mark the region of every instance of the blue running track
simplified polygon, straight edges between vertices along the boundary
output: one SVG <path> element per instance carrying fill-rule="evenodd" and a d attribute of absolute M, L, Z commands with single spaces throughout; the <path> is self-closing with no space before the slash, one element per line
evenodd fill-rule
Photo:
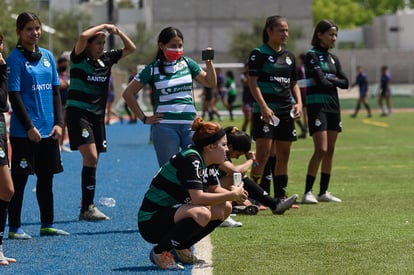
<path fill-rule="evenodd" d="M 55 214 L 55 226 L 71 233 L 69 237 L 39 237 L 39 211 L 34 190 L 36 177 L 31 176 L 26 187 L 22 215 L 23 230 L 33 237 L 29 240 L 9 240 L 7 237 L 8 229 L 6 225 L 4 247 L 6 256 L 17 258 L 17 263 L 0 268 L 0 274 L 159 274 L 165 274 L 170 272 L 161 270 L 150 262 L 148 256 L 152 246 L 141 238 L 137 229 L 137 212 L 145 192 L 152 178 L 158 169 L 154 148 L 149 143 L 149 126 L 139 122 L 133 125 L 116 123 L 107 127 L 108 152 L 101 155 L 97 173 L 97 185 L 95 203 L 111 220 L 91 223 L 78 221 L 81 192 L 80 184 L 81 170 L 81 157 L 78 151 L 70 153 L 62 152 L 63 163 L 65 171 L 55 176 L 54 184 Z M 100 206 L 97 200 L 102 197 L 113 197 L 116 201 L 116 207 L 111 207 Z M 191 266 L 187 266 L 185 271 L 173 274 L 191 274 Z"/>

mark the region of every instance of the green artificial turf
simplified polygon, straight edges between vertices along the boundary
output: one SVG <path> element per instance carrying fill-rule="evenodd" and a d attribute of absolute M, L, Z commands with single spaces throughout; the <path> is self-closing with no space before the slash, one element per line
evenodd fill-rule
<path fill-rule="evenodd" d="M 218 228 L 212 233 L 214 274 L 413 274 L 414 270 L 414 140 L 414 113 L 403 113 L 396 110 L 391 117 L 380 117 L 378 111 L 368 120 L 363 112 L 357 119 L 350 118 L 349 112 L 343 114 L 343 131 L 338 138 L 329 190 L 336 196 L 342 199 L 343 203 L 320 203 L 316 205 L 300 205 L 300 209 L 292 209 L 279 216 L 272 214 L 270 210 L 261 211 L 255 216 L 238 215 L 234 219 L 243 223 L 242 228 Z M 307 165 L 313 150 L 311 137 L 299 140 L 293 144 L 290 157 L 288 194 L 299 194 L 301 200 L 304 189 Z M 231 123 L 227 116 L 221 124 L 226 126 L 230 125 L 241 126 L 241 116 Z M 316 196 L 319 190 L 319 175 L 313 190 Z M 355 101 L 350 100 L 345 104 L 350 104 Z M 408 104 L 400 107 L 411 107 Z"/>

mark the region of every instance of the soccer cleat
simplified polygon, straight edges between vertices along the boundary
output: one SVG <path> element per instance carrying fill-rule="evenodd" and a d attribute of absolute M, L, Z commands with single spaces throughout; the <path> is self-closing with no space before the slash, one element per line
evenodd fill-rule
<path fill-rule="evenodd" d="M 16 232 L 10 231 L 9 230 L 8 237 L 9 239 L 22 240 L 27 240 L 33 238 L 28 234 L 24 232 L 24 231 L 19 228 Z"/>
<path fill-rule="evenodd" d="M 87 210 L 82 213 L 81 211 L 79 215 L 79 220 L 92 221 L 109 220 L 110 218 L 103 213 L 93 204 L 90 204 Z"/>
<path fill-rule="evenodd" d="M 324 194 L 320 195 L 317 196 L 317 200 L 320 202 L 342 202 L 342 200 L 332 195 L 330 192 L 326 191 Z"/>
<path fill-rule="evenodd" d="M 151 250 L 149 258 L 150 258 L 151 262 L 159 266 L 160 268 L 170 270 L 184 270 L 184 266 L 180 265 L 175 262 L 174 257 L 170 252 L 166 251 L 162 252 L 161 254 L 157 254 L 152 250 Z"/>
<path fill-rule="evenodd" d="M 242 225 L 242 223 L 240 222 L 238 222 L 234 220 L 230 217 L 230 216 L 226 218 L 219 226 L 220 227 L 241 227 Z"/>
<path fill-rule="evenodd" d="M 302 204 L 317 204 L 318 202 L 318 201 L 312 193 L 310 190 L 309 192 L 305 193 L 303 197 L 302 198 Z"/>
<path fill-rule="evenodd" d="M 51 227 L 42 227 L 40 230 L 40 236 L 68 236 L 71 235 L 67 232 L 66 231 Z"/>
<path fill-rule="evenodd" d="M 180 250 L 176 249 L 172 249 L 171 252 L 175 259 L 180 262 L 184 264 L 193 264 L 191 265 L 198 264 L 205 264 L 205 261 L 201 259 L 199 259 L 192 253 L 191 249 L 184 249 Z"/>
<path fill-rule="evenodd" d="M 290 209 L 293 204 L 296 203 L 298 196 L 299 195 L 295 194 L 287 198 L 284 198 L 278 199 L 278 203 L 277 204 L 276 209 L 272 210 L 273 214 L 281 215 L 282 214 L 287 210 Z"/>
<path fill-rule="evenodd" d="M 241 205 L 233 206 L 232 213 L 237 214 L 254 215 L 256 215 L 259 211 L 259 207 L 255 205 L 251 204 L 253 205 L 243 206 Z"/>

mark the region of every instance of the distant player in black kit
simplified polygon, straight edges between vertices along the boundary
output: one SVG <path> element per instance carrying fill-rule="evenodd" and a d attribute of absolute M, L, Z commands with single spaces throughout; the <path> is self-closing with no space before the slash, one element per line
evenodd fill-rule
<path fill-rule="evenodd" d="M 322 20 L 316 26 L 312 40 L 312 44 L 313 48 L 307 53 L 305 61 L 305 74 L 312 80 L 308 88 L 307 86 L 307 104 L 309 132 L 313 139 L 314 147 L 314 151 L 308 165 L 306 180 L 305 193 L 302 199 L 302 203 L 332 202 L 342 202 L 339 198 L 333 196 L 328 189 L 332 167 L 335 144 L 337 139 L 338 133 L 342 131 L 342 126 L 337 88 L 347 89 L 349 85 L 348 79 L 343 71 L 338 58 L 328 51 L 335 46 L 337 36 L 338 28 L 336 24 L 329 20 Z M 319 167 L 321 165 L 320 191 L 316 199 L 312 193 L 312 189 Z"/>

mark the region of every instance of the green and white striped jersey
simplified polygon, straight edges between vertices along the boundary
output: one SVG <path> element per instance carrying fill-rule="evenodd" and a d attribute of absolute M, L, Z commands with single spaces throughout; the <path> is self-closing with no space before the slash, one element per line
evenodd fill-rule
<path fill-rule="evenodd" d="M 163 113 L 163 118 L 159 123 L 178 124 L 191 124 L 195 118 L 196 112 L 193 96 L 193 79 L 199 75 L 201 71 L 200 66 L 193 60 L 187 57 L 183 57 L 176 61 L 171 63 L 164 63 L 166 74 L 160 74 L 159 68 L 160 60 L 157 60 L 147 65 L 136 75 L 135 80 L 143 84 L 150 84 L 155 106 L 155 113 Z"/>

